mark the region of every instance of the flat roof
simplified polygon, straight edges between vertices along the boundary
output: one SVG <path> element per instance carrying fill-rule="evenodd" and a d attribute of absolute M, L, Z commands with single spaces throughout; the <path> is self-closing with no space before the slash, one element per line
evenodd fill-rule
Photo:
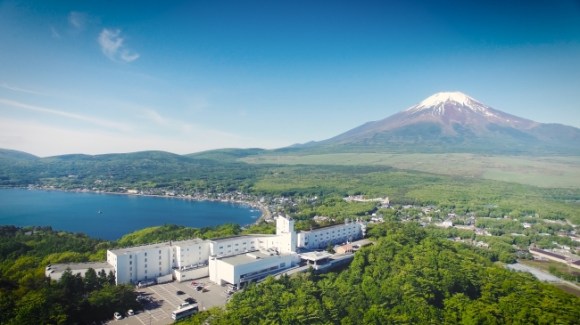
<path fill-rule="evenodd" d="M 239 235 L 241 236 L 236 236 L 224 237 L 220 238 L 210 239 L 211 242 L 217 242 L 228 241 L 234 239 L 250 238 L 250 239 L 255 237 L 256 236 L 244 235 Z"/>
<path fill-rule="evenodd" d="M 181 245 L 185 246 L 187 245 L 198 244 L 206 242 L 207 241 L 200 238 L 195 238 L 193 239 L 177 241 L 171 241 L 170 243 L 175 246 L 179 246 Z"/>
<path fill-rule="evenodd" d="M 112 250 L 109 250 L 113 253 L 117 255 L 125 254 L 129 253 L 142 251 L 152 249 L 165 247 L 170 246 L 169 243 L 171 242 L 162 242 L 164 243 L 159 243 L 147 245 L 129 247 L 125 248 L 121 248 Z"/>
<path fill-rule="evenodd" d="M 129 253 L 133 252 L 137 252 L 151 249 L 160 248 L 170 246 L 185 246 L 195 244 L 199 244 L 207 241 L 200 238 L 195 238 L 193 239 L 184 240 L 178 241 L 169 241 L 146 245 L 135 246 L 109 250 L 113 253 L 117 255 Z"/>
<path fill-rule="evenodd" d="M 316 261 L 324 259 L 329 258 L 333 255 L 325 251 L 316 252 L 315 250 L 315 252 L 311 252 L 299 254 L 302 259 L 304 259 L 312 261 Z"/>
<path fill-rule="evenodd" d="M 259 251 L 253 251 L 255 252 L 246 253 L 238 255 L 222 258 L 219 260 L 225 263 L 235 266 L 239 265 L 250 264 L 260 260 L 265 260 L 275 258 L 282 256 L 288 256 L 292 254 L 279 254 L 270 255 L 263 253 Z"/>
<path fill-rule="evenodd" d="M 54 264 L 50 265 L 50 270 L 54 270 L 54 272 L 64 272 L 69 267 L 72 271 L 77 270 L 85 270 L 91 268 L 95 269 L 97 272 L 103 269 L 111 269 L 114 267 L 106 262 L 88 262 L 84 263 L 70 263 Z"/>
<path fill-rule="evenodd" d="M 536 252 L 557 258 L 559 259 L 566 260 L 566 257 L 563 256 L 555 253 L 539 249 L 535 248 L 530 248 L 530 251 Z"/>
<path fill-rule="evenodd" d="M 304 230 L 300 232 L 305 233 L 320 231 L 335 228 L 343 227 L 346 225 L 358 224 L 355 222 L 350 222 L 348 223 L 344 223 L 332 225 L 322 227 L 313 229 L 311 230 Z"/>

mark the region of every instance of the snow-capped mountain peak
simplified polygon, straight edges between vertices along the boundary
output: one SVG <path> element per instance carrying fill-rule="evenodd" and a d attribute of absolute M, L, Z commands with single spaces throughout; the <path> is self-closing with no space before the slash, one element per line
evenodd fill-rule
<path fill-rule="evenodd" d="M 406 111 L 412 113 L 426 110 L 430 110 L 434 113 L 441 115 L 445 114 L 445 107 L 449 105 L 456 107 L 461 107 L 469 109 L 475 112 L 487 114 L 492 114 L 489 110 L 487 106 L 467 95 L 460 92 L 439 92 L 425 99 L 418 104 L 407 109 Z"/>
<path fill-rule="evenodd" d="M 433 95 L 413 106 L 381 120 L 371 121 L 324 141 L 308 145 L 308 147 L 329 146 L 324 149 L 336 150 L 342 148 L 356 152 L 363 147 L 375 150 L 410 152 L 475 152 L 498 153 L 561 152 L 567 153 L 579 152 L 580 129 L 553 124 L 542 124 L 495 109 L 484 104 L 461 92 L 441 92 Z"/>

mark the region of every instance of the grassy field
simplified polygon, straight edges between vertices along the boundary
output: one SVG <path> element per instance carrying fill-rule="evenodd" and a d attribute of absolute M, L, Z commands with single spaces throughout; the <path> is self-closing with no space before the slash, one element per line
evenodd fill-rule
<path fill-rule="evenodd" d="M 539 269 L 549 273 L 550 267 L 553 267 L 560 272 L 565 273 L 572 275 L 577 275 L 580 271 L 580 270 L 573 268 L 561 263 L 554 261 L 547 261 L 525 260 L 520 260 L 519 262 L 526 265 Z"/>
<path fill-rule="evenodd" d="M 249 163 L 260 164 L 276 164 L 297 165 L 301 164 L 318 165 L 373 165 L 388 166 L 405 170 L 412 170 L 444 175 L 461 176 L 503 181 L 549 188 L 580 188 L 580 157 L 538 157 L 516 156 L 498 156 L 467 154 L 401 154 L 379 153 L 339 153 L 337 154 L 303 155 L 264 155 L 242 158 L 241 160 Z"/>

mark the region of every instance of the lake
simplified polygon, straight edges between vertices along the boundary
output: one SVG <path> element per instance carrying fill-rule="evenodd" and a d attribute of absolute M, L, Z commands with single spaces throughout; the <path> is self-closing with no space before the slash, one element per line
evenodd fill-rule
<path fill-rule="evenodd" d="M 126 234 L 142 228 L 166 224 L 173 224 L 192 227 L 214 226 L 226 223 L 235 223 L 243 225 L 253 223 L 261 215 L 260 211 L 247 206 L 230 203 L 207 201 L 199 201 L 174 198 L 91 193 L 33 190 L 21 189 L 0 189 L 0 225 L 31 226 L 50 226 L 56 230 L 85 233 L 92 237 L 110 240 L 117 239 Z"/>

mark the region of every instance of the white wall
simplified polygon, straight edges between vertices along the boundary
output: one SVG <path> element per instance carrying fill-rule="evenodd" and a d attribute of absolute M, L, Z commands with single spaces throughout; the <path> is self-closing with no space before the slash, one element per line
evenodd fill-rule
<path fill-rule="evenodd" d="M 210 267 L 207 266 L 203 267 L 181 271 L 182 270 L 176 270 L 174 271 L 176 279 L 179 283 L 184 281 L 197 279 L 201 278 L 206 277 L 209 275 L 209 268 Z"/>
<path fill-rule="evenodd" d="M 207 241 L 186 241 L 182 242 L 177 242 L 173 243 L 174 251 L 174 257 L 172 257 L 172 261 L 174 260 L 173 266 L 180 268 L 185 267 L 192 265 L 197 265 L 203 263 L 207 263 L 210 253 L 210 243 Z"/>
<path fill-rule="evenodd" d="M 210 280 L 221 285 L 225 282 L 237 285 L 242 281 L 241 277 L 246 274 L 257 272 L 260 277 L 264 274 L 263 271 L 275 266 L 275 270 L 270 272 L 276 272 L 292 266 L 295 259 L 293 255 L 275 255 L 270 257 L 258 259 L 250 263 L 237 265 L 232 265 L 223 260 L 216 260 L 209 264 L 214 264 L 215 268 L 215 273 L 213 279 L 210 273 Z"/>
<path fill-rule="evenodd" d="M 362 237 L 362 225 L 358 223 L 349 223 L 347 224 L 339 225 L 322 228 L 298 233 L 298 238 L 297 243 L 298 247 L 303 247 L 307 249 L 313 249 L 326 247 L 330 243 L 332 244 L 345 242 L 349 239 L 351 241 Z"/>
<path fill-rule="evenodd" d="M 227 239 L 221 239 L 211 242 L 210 247 L 210 253 L 211 255 L 220 257 L 227 256 L 237 255 L 245 252 L 252 251 L 259 249 L 258 241 L 255 237 L 251 236 L 241 236 L 239 237 L 234 237 Z"/>

